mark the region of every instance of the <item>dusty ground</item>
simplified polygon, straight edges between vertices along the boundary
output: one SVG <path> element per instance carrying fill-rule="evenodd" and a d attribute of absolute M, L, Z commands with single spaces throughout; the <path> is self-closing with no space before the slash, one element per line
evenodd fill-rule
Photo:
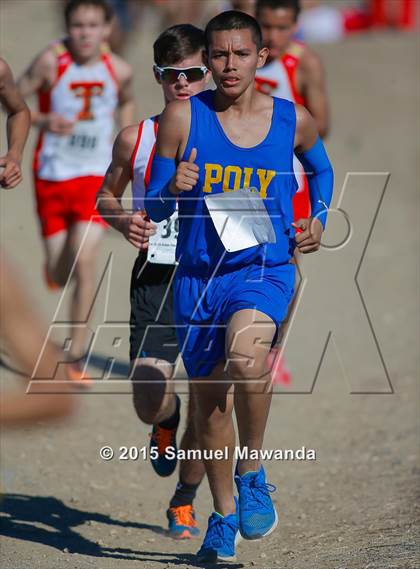
<path fill-rule="evenodd" d="M 293 370 L 320 357 L 318 337 L 333 332 L 312 393 L 313 370 L 307 369 L 308 377 L 296 372 L 293 385 L 274 397 L 266 443 L 266 448 L 315 448 L 317 461 L 274 461 L 267 463 L 268 479 L 279 487 L 274 496 L 281 513 L 278 530 L 265 541 L 240 544 L 236 567 L 299 569 L 400 569 L 420 567 L 416 504 L 419 475 L 418 451 L 417 325 L 418 273 L 418 170 L 417 123 L 418 67 L 415 36 L 387 34 L 360 38 L 321 50 L 328 70 L 334 128 L 327 145 L 336 170 L 337 196 L 348 172 L 391 172 L 391 177 L 358 273 L 358 282 L 394 392 L 375 352 L 364 349 L 373 340 L 364 343 L 352 301 L 342 300 L 347 310 L 340 316 L 326 303 L 341 286 L 339 276 L 349 268 L 345 250 L 329 258 L 322 252 L 318 262 L 327 272 L 328 295 L 314 305 L 304 323 L 310 333 L 292 338 L 286 356 Z M 103 383 L 82 399 L 80 412 L 71 426 L 33 428 L 2 435 L 2 485 L 3 501 L 1 565 L 5 569 L 82 569 L 196 567 L 193 555 L 200 542 L 176 543 L 165 536 L 165 510 L 176 479 L 158 480 L 146 461 L 101 461 L 98 448 L 107 443 L 114 448 L 147 445 L 148 429 L 136 420 L 125 384 L 107 389 Z M 2 240 L 21 268 L 29 290 L 49 322 L 53 320 L 60 296 L 47 294 L 41 279 L 42 251 L 33 209 L 28 152 L 25 161 L 26 181 L 16 192 L 2 196 Z M 1 51 L 18 75 L 32 55 L 58 34 L 53 3 L 45 0 L 21 0 L 1 3 Z M 94 325 L 105 322 L 122 323 L 123 344 L 118 359 L 127 364 L 127 292 L 133 252 L 116 234 L 110 232 L 103 243 L 102 264 L 112 250 L 115 262 L 106 317 L 100 295 Z M 144 30 L 127 54 L 135 67 L 139 118 L 160 110 L 160 92 L 151 79 L 151 30 Z M 381 190 L 366 176 L 347 191 L 344 204 L 366 229 L 353 233 L 359 250 L 351 277 L 352 283 Z M 203 483 L 196 505 L 200 526 L 204 528 L 210 509 L 208 485 Z M 95 344 L 98 366 L 110 351 L 105 334 Z M 15 383 L 12 375 L 1 369 L 6 387 Z M 334 313 L 336 326 L 345 321 L 341 338 L 334 331 Z M 340 223 L 333 222 L 331 231 L 340 234 Z M 308 260 L 308 272 L 318 260 Z"/>

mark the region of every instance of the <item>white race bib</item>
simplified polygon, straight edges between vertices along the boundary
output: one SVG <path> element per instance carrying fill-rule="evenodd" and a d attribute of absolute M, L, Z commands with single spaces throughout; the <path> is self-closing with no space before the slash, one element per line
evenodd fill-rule
<path fill-rule="evenodd" d="M 100 125 L 87 121 L 83 122 L 81 121 L 76 123 L 72 134 L 63 138 L 60 151 L 64 158 L 72 158 L 85 161 L 94 162 L 102 156 L 103 151 L 101 147 L 102 143 L 101 137 L 105 136 Z"/>
<path fill-rule="evenodd" d="M 227 252 L 234 252 L 249 248 L 260 244 L 276 242 L 276 237 L 272 222 L 264 203 L 255 188 L 246 188 L 228 192 L 205 196 L 205 202 L 217 232 Z"/>
<path fill-rule="evenodd" d="M 175 254 L 179 229 L 178 211 L 175 211 L 171 217 L 158 223 L 157 226 L 156 234 L 150 237 L 148 251 L 147 260 L 152 263 L 174 265 L 176 265 Z"/>

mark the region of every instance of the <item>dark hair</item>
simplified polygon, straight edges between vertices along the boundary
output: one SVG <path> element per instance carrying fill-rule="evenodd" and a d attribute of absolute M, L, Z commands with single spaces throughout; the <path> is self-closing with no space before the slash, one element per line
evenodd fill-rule
<path fill-rule="evenodd" d="M 204 31 L 190 24 L 180 24 L 170 27 L 162 32 L 153 44 L 154 58 L 156 65 L 161 66 L 174 64 L 186 58 L 195 54 L 200 51 L 204 52 Z"/>
<path fill-rule="evenodd" d="M 257 0 L 256 9 L 256 13 L 257 19 L 262 8 L 267 8 L 272 10 L 283 9 L 291 9 L 294 13 L 294 17 L 295 21 L 297 20 L 301 9 L 300 6 L 300 0 Z"/>
<path fill-rule="evenodd" d="M 260 27 L 256 19 L 244 12 L 231 10 L 220 13 L 209 21 L 205 29 L 205 38 L 206 48 L 207 52 L 211 41 L 211 34 L 217 31 L 250 29 L 254 42 L 256 45 L 258 50 L 260 50 L 262 46 L 262 35 Z"/>
<path fill-rule="evenodd" d="M 111 6 L 107 0 L 68 0 L 64 11 L 64 15 L 66 26 L 68 26 L 70 22 L 71 15 L 81 6 L 93 6 L 99 8 L 103 10 L 104 16 L 106 22 L 110 22 L 113 16 L 113 10 Z"/>

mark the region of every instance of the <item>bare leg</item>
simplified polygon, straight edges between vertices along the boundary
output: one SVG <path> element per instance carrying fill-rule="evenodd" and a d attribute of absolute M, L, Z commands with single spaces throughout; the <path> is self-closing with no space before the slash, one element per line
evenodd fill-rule
<path fill-rule="evenodd" d="M 73 258 L 71 254 L 69 243 L 69 231 L 63 230 L 49 237 L 44 240 L 44 245 L 46 257 L 46 269 L 49 277 L 53 282 L 62 287 L 66 285 L 70 274 L 73 262 Z"/>
<path fill-rule="evenodd" d="M 272 397 L 270 370 L 267 365 L 267 357 L 276 329 L 272 320 L 264 314 L 251 310 L 243 310 L 234 314 L 229 322 L 226 337 L 226 348 L 228 355 L 228 372 L 235 384 L 235 393 L 234 404 L 238 425 L 240 443 L 241 447 L 246 447 L 250 450 L 260 450 L 263 444 L 264 434 Z M 259 470 L 260 460 L 241 460 L 238 464 L 238 469 L 240 476 L 246 472 Z"/>
<path fill-rule="evenodd" d="M 140 358 L 132 361 L 133 401 L 136 412 L 140 420 L 147 424 L 156 424 L 164 421 L 169 418 L 175 413 L 176 407 L 176 399 L 173 385 L 171 381 L 173 366 L 169 363 L 163 360 L 157 360 L 153 358 Z"/>
<path fill-rule="evenodd" d="M 180 448 L 184 450 L 191 449 L 200 449 L 194 419 L 196 408 L 195 402 L 190 388 L 190 394 L 188 406 L 187 424 L 180 443 Z M 203 461 L 199 460 L 184 460 L 180 462 L 179 479 L 182 483 L 193 485 L 199 485 L 205 476 L 205 469 Z"/>
<path fill-rule="evenodd" d="M 176 448 L 176 436 L 180 420 L 180 401 L 174 390 L 173 382 L 171 380 L 173 373 L 173 366 L 166 361 L 148 357 L 135 360 L 133 370 L 133 401 L 138 416 L 143 422 L 153 425 L 150 443 L 150 461 L 156 473 L 160 476 L 170 476 L 175 470 L 177 463 L 177 456 L 167 457 L 167 450 Z"/>
<path fill-rule="evenodd" d="M 87 324 L 91 316 L 97 287 L 96 278 L 96 263 L 100 241 L 104 231 L 103 227 L 98 224 L 89 224 L 84 221 L 73 226 L 70 231 L 70 240 L 71 258 L 74 259 L 74 266 L 72 270 L 72 275 L 74 279 L 74 289 L 72 301 L 70 309 L 70 320 L 72 324 L 82 323 Z M 86 326 L 80 326 L 73 329 L 70 351 L 70 360 L 77 360 L 85 354 L 86 348 L 86 344 L 87 330 Z"/>
<path fill-rule="evenodd" d="M 198 380 L 191 382 L 196 402 L 197 410 L 195 417 L 197 433 L 201 449 L 213 451 L 228 448 L 228 459 L 224 460 L 209 459 L 204 462 L 214 503 L 214 510 L 223 515 L 228 515 L 236 511 L 233 495 L 232 463 L 235 441 L 235 432 L 232 418 L 233 402 L 233 385 L 226 378 L 223 370 L 224 362 L 217 366 L 209 377 L 205 378 L 206 382 Z"/>
<path fill-rule="evenodd" d="M 241 310 L 232 316 L 227 328 L 226 339 L 227 364 L 219 364 L 207 379 L 209 383 L 197 380 L 193 384 L 197 404 L 196 423 L 201 448 L 214 450 L 225 447 L 229 448 L 229 460 L 205 460 L 205 466 L 216 511 L 224 516 L 234 512 L 232 463 L 235 440 L 235 436 L 232 418 L 232 409 L 235 404 L 241 446 L 247 446 L 251 449 L 261 449 L 271 398 L 270 375 L 266 365 L 266 360 L 275 332 L 275 325 L 268 316 L 253 310 Z M 240 473 L 258 469 L 259 461 L 244 461 L 239 466 Z"/>

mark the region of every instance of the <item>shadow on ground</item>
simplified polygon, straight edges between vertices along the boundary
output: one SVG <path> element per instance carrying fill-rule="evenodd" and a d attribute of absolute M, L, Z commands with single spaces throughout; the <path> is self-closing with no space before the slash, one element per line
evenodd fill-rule
<path fill-rule="evenodd" d="M 60 500 L 49 496 L 32 496 L 20 494 L 8 494 L 3 497 L 1 504 L 0 526 L 2 535 L 13 538 L 45 545 L 67 553 L 98 557 L 106 557 L 139 561 L 161 563 L 167 566 L 169 562 L 174 565 L 187 565 L 191 567 L 205 567 L 207 566 L 196 562 L 195 554 L 185 554 L 145 551 L 119 547 L 115 548 L 104 546 L 81 535 L 73 528 L 91 522 L 119 527 L 150 531 L 167 537 L 167 531 L 161 526 L 115 519 L 105 514 L 85 511 L 70 507 Z M 243 564 L 231 564 L 219 563 L 217 568 L 241 569 Z"/>

